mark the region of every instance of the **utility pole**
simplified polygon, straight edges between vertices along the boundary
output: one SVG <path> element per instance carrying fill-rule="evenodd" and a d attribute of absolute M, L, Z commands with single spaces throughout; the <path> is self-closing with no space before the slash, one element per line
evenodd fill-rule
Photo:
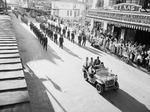
<path fill-rule="evenodd" d="M 8 12 L 7 7 L 7 1 L 5 0 L 5 8 L 6 12 Z"/>

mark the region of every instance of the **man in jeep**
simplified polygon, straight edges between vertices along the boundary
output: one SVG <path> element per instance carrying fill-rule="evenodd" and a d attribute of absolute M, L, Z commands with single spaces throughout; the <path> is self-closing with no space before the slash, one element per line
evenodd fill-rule
<path fill-rule="evenodd" d="M 99 69 L 101 64 L 101 60 L 100 62 L 99 57 L 98 55 L 97 59 L 94 60 L 94 67 L 95 69 Z"/>

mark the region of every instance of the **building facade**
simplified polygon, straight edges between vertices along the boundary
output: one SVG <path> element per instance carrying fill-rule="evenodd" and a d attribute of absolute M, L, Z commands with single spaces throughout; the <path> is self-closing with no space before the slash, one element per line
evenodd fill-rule
<path fill-rule="evenodd" d="M 52 10 L 51 8 L 52 14 L 53 15 L 63 18 L 73 19 L 82 17 L 83 14 L 85 10 L 85 4 L 80 2 L 74 2 L 60 1 L 53 1 L 51 2 Z"/>
<path fill-rule="evenodd" d="M 143 0 L 105 0 L 103 7 L 97 7 L 97 3 L 93 4 L 93 8 L 92 10 L 88 10 L 87 13 L 86 17 L 91 19 L 91 29 L 94 28 L 97 30 L 103 29 L 108 34 L 115 36 L 115 37 L 118 40 L 123 39 L 121 40 L 129 41 L 135 43 L 135 42 L 143 44 L 150 45 L 150 14 L 146 12 L 142 9 L 144 4 L 145 4 Z M 147 5 L 146 9 L 146 11 L 148 7 Z M 108 6 L 109 7 L 104 7 L 104 6 Z M 145 1 L 147 2 L 146 0 Z"/>

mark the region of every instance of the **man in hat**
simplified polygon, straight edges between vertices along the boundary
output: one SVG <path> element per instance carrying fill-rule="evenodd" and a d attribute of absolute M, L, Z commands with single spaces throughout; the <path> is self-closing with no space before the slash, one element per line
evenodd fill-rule
<path fill-rule="evenodd" d="M 64 26 L 63 31 L 63 35 L 65 38 L 66 32 L 66 30 Z"/>
<path fill-rule="evenodd" d="M 67 39 L 70 40 L 70 30 L 68 28 L 67 35 Z"/>
<path fill-rule="evenodd" d="M 56 31 L 54 34 L 54 43 L 58 44 L 56 43 L 58 43 L 57 40 L 58 36 Z"/>
<path fill-rule="evenodd" d="M 71 42 L 75 43 L 74 42 L 74 40 L 75 36 L 74 31 L 72 31 L 71 36 Z"/>
<path fill-rule="evenodd" d="M 59 41 L 59 45 L 63 50 L 63 41 L 64 43 L 63 35 L 60 35 Z"/>

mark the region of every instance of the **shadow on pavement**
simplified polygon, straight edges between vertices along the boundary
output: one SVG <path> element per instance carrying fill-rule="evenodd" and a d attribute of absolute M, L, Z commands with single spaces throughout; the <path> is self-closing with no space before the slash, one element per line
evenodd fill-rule
<path fill-rule="evenodd" d="M 102 95 L 103 97 L 119 109 L 123 112 L 150 112 L 150 111 L 145 105 L 141 103 L 130 95 L 124 91 L 120 89 L 116 92 L 112 90 L 108 91 L 107 91 Z"/>
<path fill-rule="evenodd" d="M 61 104 L 50 91 L 51 90 L 48 90 L 43 83 L 43 81 L 51 81 L 51 82 L 55 87 L 55 88 L 60 90 L 61 92 L 61 88 L 55 83 L 50 79 L 48 77 L 46 78 L 40 78 L 35 75 L 37 74 L 34 74 L 34 73 L 28 66 L 29 70 L 30 73 L 26 73 L 27 83 L 29 85 L 28 88 L 29 93 L 31 102 L 33 104 L 32 106 L 34 111 L 35 109 L 35 112 L 55 112 L 53 105 L 51 102 L 51 100 L 48 96 L 47 91 L 56 102 L 64 112 L 67 112 L 63 106 Z M 32 96 L 35 95 L 37 96 Z"/>
<path fill-rule="evenodd" d="M 145 68 L 138 66 L 135 64 L 131 62 L 130 63 L 126 63 L 131 66 L 144 72 L 149 75 L 150 74 L 148 70 Z"/>
<path fill-rule="evenodd" d="M 27 30 L 26 27 L 23 27 L 21 24 L 24 24 L 13 16 L 12 17 L 13 25 L 15 32 L 18 46 L 20 53 L 21 56 L 24 62 L 27 63 L 33 60 L 37 60 L 46 59 L 50 61 L 55 64 L 56 64 L 55 60 L 53 59 L 57 59 L 63 62 L 64 62 L 60 56 L 56 54 L 56 52 L 50 47 L 52 46 L 48 46 L 48 50 L 46 51 L 40 43 L 37 37 L 28 31 L 28 29 L 29 29 L 31 28 L 27 27 L 28 28 Z"/>
<path fill-rule="evenodd" d="M 55 111 L 51 102 L 48 96 L 46 90 L 47 92 L 47 90 L 40 79 L 33 73 L 34 72 L 30 70 L 30 73 L 32 73 L 32 75 L 28 73 L 25 73 L 26 79 L 27 79 L 26 82 L 27 80 L 28 89 L 30 97 L 31 104 L 32 106 L 33 112 L 55 112 Z"/>
<path fill-rule="evenodd" d="M 86 46 L 82 46 L 79 48 L 81 48 L 95 54 L 101 56 L 103 54 L 104 55 L 104 53 L 101 52 L 101 51 L 93 49 L 94 48 L 90 48 Z M 76 44 L 78 46 L 79 46 L 77 42 L 73 43 Z"/>
<path fill-rule="evenodd" d="M 81 59 L 81 58 L 70 50 L 66 47 L 64 45 L 63 50 L 65 51 L 69 54 L 73 56 L 79 58 L 77 59 Z"/>
<path fill-rule="evenodd" d="M 126 92 L 121 89 L 117 90 L 119 91 L 109 90 L 104 92 L 101 96 L 103 97 L 112 104 L 123 112 L 150 112 L 150 111 L 145 105 L 141 103 L 133 97 Z M 88 83 L 96 89 L 94 85 L 89 82 L 86 83 Z"/>
<path fill-rule="evenodd" d="M 46 76 L 48 80 L 52 83 L 55 88 L 56 89 L 60 91 L 62 91 L 60 86 L 58 85 L 48 77 Z"/>

